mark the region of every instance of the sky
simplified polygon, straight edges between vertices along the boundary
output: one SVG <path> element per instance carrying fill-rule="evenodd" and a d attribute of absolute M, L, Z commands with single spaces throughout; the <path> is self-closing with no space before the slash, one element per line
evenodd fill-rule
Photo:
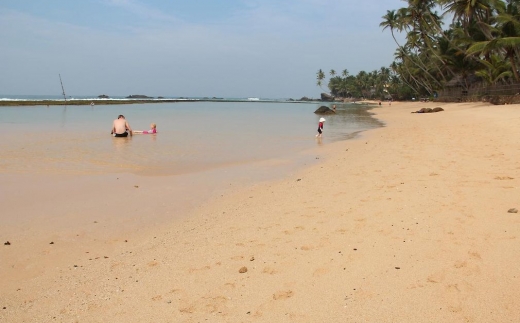
<path fill-rule="evenodd" d="M 383 30 L 379 25 L 387 11 L 404 7 L 406 3 L 401 0 L 116 0 L 45 0 L 0 0 L 0 95 L 61 95 L 60 74 L 67 95 L 94 95 L 125 96 L 133 94 L 170 97 L 283 98 L 319 97 L 323 90 L 316 85 L 316 73 L 320 69 L 328 73 L 332 69 L 339 72 L 347 69 L 352 76 L 363 70 L 368 72 L 389 66 L 392 62 L 396 46 L 389 30 Z"/>

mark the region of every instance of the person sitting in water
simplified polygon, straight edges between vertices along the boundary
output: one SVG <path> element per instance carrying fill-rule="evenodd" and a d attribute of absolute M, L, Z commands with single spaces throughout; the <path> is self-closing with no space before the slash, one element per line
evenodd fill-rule
<path fill-rule="evenodd" d="M 156 124 L 155 123 L 151 123 L 150 128 L 152 129 L 145 131 L 133 131 L 134 134 L 156 134 L 157 132 L 156 128 Z"/>
<path fill-rule="evenodd" d="M 117 119 L 113 121 L 113 125 L 111 133 L 114 137 L 126 137 L 130 134 L 131 137 L 132 135 L 132 130 L 129 124 L 123 115 L 119 115 Z"/>

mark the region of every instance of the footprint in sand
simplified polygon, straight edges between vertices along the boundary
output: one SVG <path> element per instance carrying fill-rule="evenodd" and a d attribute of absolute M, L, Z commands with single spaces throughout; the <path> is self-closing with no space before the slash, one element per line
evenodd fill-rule
<path fill-rule="evenodd" d="M 279 272 L 275 269 L 271 267 L 265 267 L 262 271 L 262 273 L 269 274 L 269 275 L 273 275 Z"/>
<path fill-rule="evenodd" d="M 196 272 L 203 271 L 211 269 L 212 268 L 208 265 L 209 266 L 204 266 L 200 268 L 190 268 L 189 271 L 190 274 Z"/>
<path fill-rule="evenodd" d="M 319 268 L 314 271 L 313 276 L 315 277 L 319 276 L 322 276 L 328 273 L 330 270 L 327 268 L 321 267 L 323 268 Z"/>
<path fill-rule="evenodd" d="M 507 176 L 497 176 L 493 179 L 500 180 L 510 180 L 514 179 L 514 178 Z"/>
<path fill-rule="evenodd" d="M 291 290 L 286 290 L 288 291 L 279 291 L 272 295 L 274 300 L 287 299 L 293 296 L 294 294 L 295 293 Z"/>

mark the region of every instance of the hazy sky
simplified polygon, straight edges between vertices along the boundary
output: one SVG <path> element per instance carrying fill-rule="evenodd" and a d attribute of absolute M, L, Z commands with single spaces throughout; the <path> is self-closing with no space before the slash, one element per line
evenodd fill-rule
<path fill-rule="evenodd" d="M 396 47 L 388 29 L 384 31 L 378 26 L 387 11 L 405 6 L 403 0 L 123 0 L 0 0 L 0 94 L 30 94 L 61 95 L 58 73 L 62 78 L 67 95 L 118 95 L 142 94 L 153 96 L 195 96 L 285 98 L 318 97 L 322 90 L 316 86 L 317 69 L 341 71 L 346 68 L 352 75 L 364 70 L 368 72 L 391 64 Z"/>

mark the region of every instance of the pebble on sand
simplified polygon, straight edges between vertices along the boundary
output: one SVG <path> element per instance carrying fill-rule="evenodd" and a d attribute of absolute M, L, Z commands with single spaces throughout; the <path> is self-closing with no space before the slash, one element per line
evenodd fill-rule
<path fill-rule="evenodd" d="M 247 271 L 247 267 L 243 266 L 245 267 L 241 267 L 239 270 L 239 273 L 246 273 Z"/>
<path fill-rule="evenodd" d="M 514 208 L 512 208 L 508 210 L 508 213 L 518 213 L 518 209 Z"/>
<path fill-rule="evenodd" d="M 3 244 L 6 245 L 10 245 L 12 244 L 8 241 L 7 241 Z"/>

